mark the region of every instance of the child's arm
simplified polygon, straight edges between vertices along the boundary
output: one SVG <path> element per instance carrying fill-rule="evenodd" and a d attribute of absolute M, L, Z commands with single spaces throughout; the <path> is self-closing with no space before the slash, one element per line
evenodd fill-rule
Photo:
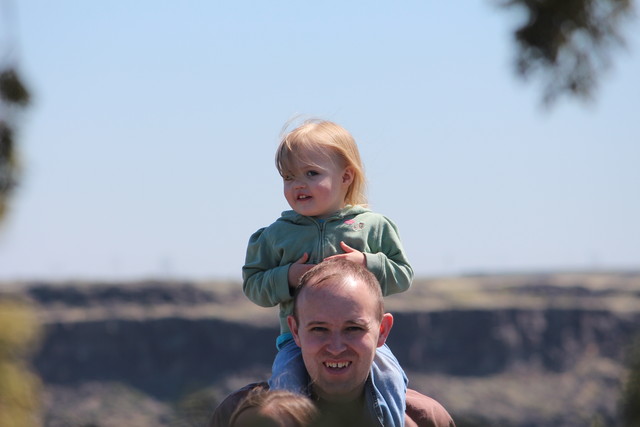
<path fill-rule="evenodd" d="M 392 221 L 383 216 L 375 231 L 369 234 L 368 239 L 368 243 L 370 251 L 364 253 L 367 268 L 373 273 L 381 284 L 383 295 L 385 296 L 405 291 L 409 289 L 413 279 L 413 270 L 405 254 L 399 235 L 397 227 Z"/>
<path fill-rule="evenodd" d="M 275 251 L 264 228 L 259 230 L 251 236 L 247 249 L 245 263 L 242 269 L 243 277 L 243 291 L 248 298 L 259 306 L 270 307 L 291 299 L 293 290 L 297 285 L 301 276 L 315 265 L 305 264 L 309 257 L 306 252 L 295 262 L 282 265 L 282 255 L 279 251 Z"/>
<path fill-rule="evenodd" d="M 340 246 L 345 253 L 331 256 L 324 259 L 342 258 L 363 265 L 376 276 L 381 285 L 382 291 L 384 296 L 405 291 L 409 288 L 413 279 L 413 271 L 403 250 L 396 225 L 389 219 L 380 215 L 378 221 L 366 237 L 367 252 L 362 252 L 341 241 Z"/>
<path fill-rule="evenodd" d="M 277 305 L 281 302 L 291 299 L 288 282 L 288 275 L 289 265 L 280 265 L 280 256 L 270 243 L 268 237 L 264 232 L 265 227 L 255 232 L 250 238 L 246 252 L 245 263 L 242 269 L 243 279 L 243 291 L 250 300 L 260 306 L 269 307 Z"/>

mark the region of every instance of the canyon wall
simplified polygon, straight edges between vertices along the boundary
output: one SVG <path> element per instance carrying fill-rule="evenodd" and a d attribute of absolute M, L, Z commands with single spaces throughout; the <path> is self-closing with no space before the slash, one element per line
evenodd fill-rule
<path fill-rule="evenodd" d="M 34 360 L 35 366 L 45 383 L 70 384 L 92 381 L 123 381 L 156 397 L 173 398 L 188 390 L 203 387 L 235 372 L 268 370 L 275 353 L 274 341 L 278 330 L 272 326 L 264 327 L 212 318 L 189 318 L 168 317 L 149 319 L 111 319 L 91 321 L 57 322 L 47 324 L 43 342 Z M 454 310 L 425 313 L 407 312 L 395 314 L 395 323 L 388 343 L 405 369 L 419 372 L 477 376 L 496 374 L 517 365 L 529 365 L 558 373 L 569 368 L 586 355 L 603 357 L 621 361 L 634 335 L 640 331 L 640 316 L 616 314 L 604 311 L 572 310 Z"/>

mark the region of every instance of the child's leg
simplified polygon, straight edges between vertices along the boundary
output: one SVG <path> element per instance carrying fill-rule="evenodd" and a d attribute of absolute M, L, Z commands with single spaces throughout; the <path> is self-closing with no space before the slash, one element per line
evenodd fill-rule
<path fill-rule="evenodd" d="M 408 380 L 399 363 L 389 348 L 386 344 L 377 349 L 371 373 L 372 381 L 378 397 L 380 407 L 384 420 L 384 427 L 400 427 L 404 426 L 404 421 L 406 405 L 406 392 Z"/>
<path fill-rule="evenodd" d="M 302 357 L 300 348 L 296 344 L 294 340 L 290 339 L 283 343 L 278 345 L 279 350 L 274 360 L 272 367 L 272 375 L 268 382 L 270 389 L 288 390 L 297 393 L 304 393 L 308 385 L 308 375 Z"/>

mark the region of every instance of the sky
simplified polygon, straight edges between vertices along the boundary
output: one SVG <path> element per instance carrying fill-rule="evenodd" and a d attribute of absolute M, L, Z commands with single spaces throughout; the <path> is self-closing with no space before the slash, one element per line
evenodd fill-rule
<path fill-rule="evenodd" d="M 0 231 L 0 280 L 132 280 L 147 279 L 240 280 L 247 240 L 254 231 L 273 222 L 288 207 L 273 159 L 282 125 L 295 116 L 317 117 L 338 122 L 352 133 L 359 146 L 368 178 L 370 208 L 391 218 L 398 225 L 403 244 L 418 277 L 482 273 L 585 270 L 640 269 L 640 24 L 637 19 L 622 27 L 628 46 L 612 51 L 612 66 L 601 78 L 592 103 L 563 98 L 551 108 L 543 109 L 541 80 L 522 81 L 514 71 L 515 46 L 512 33 L 522 16 L 496 7 L 495 2 L 375 1 L 203 1 L 22 0 L 3 2 L 6 26 L 1 32 L 0 57 L 14 60 L 34 99 L 31 107 L 22 113 L 18 146 L 23 170 L 20 183 Z"/>

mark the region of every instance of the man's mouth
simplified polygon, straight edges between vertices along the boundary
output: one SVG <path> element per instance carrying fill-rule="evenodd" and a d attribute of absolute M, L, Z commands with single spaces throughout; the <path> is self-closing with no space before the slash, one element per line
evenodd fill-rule
<path fill-rule="evenodd" d="M 324 362 L 325 367 L 333 369 L 343 369 L 349 367 L 351 364 L 351 362 Z"/>

